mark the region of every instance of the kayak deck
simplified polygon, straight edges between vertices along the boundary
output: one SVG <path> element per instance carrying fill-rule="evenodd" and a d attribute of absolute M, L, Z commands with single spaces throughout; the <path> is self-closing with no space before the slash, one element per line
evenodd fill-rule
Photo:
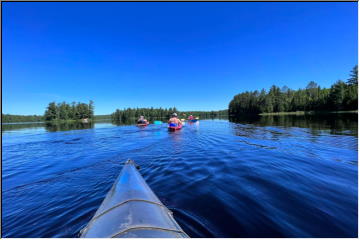
<path fill-rule="evenodd" d="M 182 129 L 183 125 L 181 124 L 177 125 L 179 126 L 170 126 L 169 124 L 168 129 L 170 131 L 174 131 Z"/>
<path fill-rule="evenodd" d="M 134 161 L 128 160 L 125 164 L 119 176 L 92 219 L 88 224 L 81 232 L 81 237 L 102 238 L 122 237 L 133 238 L 141 237 L 142 238 L 152 237 L 161 238 L 183 238 L 188 236 L 177 223 L 173 217 L 171 212 L 161 202 L 146 183 L 136 168 Z"/>

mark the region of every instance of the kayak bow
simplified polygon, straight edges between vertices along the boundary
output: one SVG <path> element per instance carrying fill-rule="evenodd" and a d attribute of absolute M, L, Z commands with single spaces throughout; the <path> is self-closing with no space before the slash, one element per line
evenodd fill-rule
<path fill-rule="evenodd" d="M 131 160 L 127 160 L 119 176 L 97 211 L 91 220 L 81 232 L 81 237 L 98 238 L 109 238 L 116 237 L 137 238 L 137 237 L 144 238 L 152 237 L 161 238 L 183 238 L 188 236 L 177 223 L 173 217 L 172 213 L 161 202 L 146 183 L 136 168 L 135 162 Z"/>

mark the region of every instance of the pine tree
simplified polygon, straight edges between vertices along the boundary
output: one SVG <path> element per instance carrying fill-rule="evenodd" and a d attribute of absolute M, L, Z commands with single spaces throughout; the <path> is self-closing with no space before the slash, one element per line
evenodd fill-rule
<path fill-rule="evenodd" d="M 330 103 L 332 106 L 333 110 L 341 110 L 344 108 L 343 103 L 345 98 L 346 84 L 342 81 L 340 80 L 331 86 L 329 98 Z"/>
<path fill-rule="evenodd" d="M 352 85 L 357 85 L 358 83 L 358 65 L 356 65 L 356 67 L 355 65 L 351 71 L 350 76 L 350 77 L 347 82 L 347 84 Z"/>
<path fill-rule="evenodd" d="M 58 115 L 56 103 L 54 102 L 50 102 L 45 112 L 44 117 L 46 121 L 49 121 L 56 120 Z"/>
<path fill-rule="evenodd" d="M 94 116 L 94 107 L 93 103 L 95 103 L 91 100 L 90 99 L 88 108 L 89 110 L 89 115 L 88 113 L 89 117 L 89 118 L 93 118 Z"/>

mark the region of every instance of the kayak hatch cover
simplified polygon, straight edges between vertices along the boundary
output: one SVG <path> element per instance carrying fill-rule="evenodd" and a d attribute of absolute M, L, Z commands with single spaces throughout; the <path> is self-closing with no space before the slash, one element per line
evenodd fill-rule
<path fill-rule="evenodd" d="M 119 176 L 97 211 L 85 228 L 81 230 L 81 238 L 111 238 L 115 237 L 136 238 L 188 238 L 189 236 L 185 233 L 174 219 L 171 211 L 165 206 L 160 201 L 150 188 L 137 170 L 134 160 L 127 160 Z"/>

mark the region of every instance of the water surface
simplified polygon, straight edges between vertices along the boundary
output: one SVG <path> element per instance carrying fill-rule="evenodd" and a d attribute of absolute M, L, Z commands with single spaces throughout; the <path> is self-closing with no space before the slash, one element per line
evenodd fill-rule
<path fill-rule="evenodd" d="M 90 220 L 118 175 L 124 162 L 129 158 L 134 159 L 141 167 L 140 172 L 161 201 L 172 210 L 177 221 L 191 237 L 357 237 L 357 173 L 358 158 L 357 115 L 317 116 L 287 116 L 238 119 L 234 123 L 227 120 L 202 120 L 195 124 L 187 124 L 180 132 L 168 132 L 165 125 L 150 125 L 144 129 L 133 126 L 119 126 L 109 123 L 51 126 L 38 123 L 34 126 L 3 126 L 2 177 L 2 237 L 78 237 L 79 232 Z"/>

